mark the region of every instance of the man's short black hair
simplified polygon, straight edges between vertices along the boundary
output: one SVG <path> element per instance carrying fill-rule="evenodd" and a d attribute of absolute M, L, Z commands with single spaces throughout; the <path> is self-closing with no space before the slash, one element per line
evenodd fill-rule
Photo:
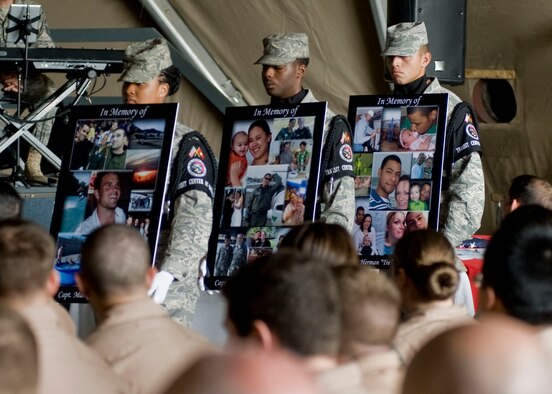
<path fill-rule="evenodd" d="M 94 185 L 94 189 L 99 191 L 99 190 L 101 186 L 101 181 L 103 178 L 105 176 L 109 174 L 113 174 L 117 175 L 118 179 L 121 180 L 120 176 L 117 172 L 113 171 L 101 171 L 103 172 L 98 172 L 95 178 L 93 183 Z"/>
<path fill-rule="evenodd" d="M 223 293 L 228 302 L 228 318 L 234 325 L 239 336 L 246 337 L 252 333 L 254 320 L 261 320 L 274 332 L 283 347 L 305 356 L 318 355 L 329 355 L 333 357 L 337 355 L 340 339 L 340 311 L 337 285 L 328 266 L 309 256 L 296 251 L 282 251 L 271 256 L 259 259 L 241 268 L 236 275 L 230 278 L 223 289 Z"/>
<path fill-rule="evenodd" d="M 294 61 L 300 65 L 302 64 L 306 66 L 307 68 L 309 64 L 309 58 L 298 58 Z"/>
<path fill-rule="evenodd" d="M 385 157 L 382 161 L 380 168 L 382 168 L 383 169 L 388 161 L 394 161 L 398 163 L 402 166 L 402 163 L 400 158 L 399 157 L 399 156 L 393 154 Z"/>
<path fill-rule="evenodd" d="M 537 204 L 549 209 L 552 209 L 552 186 L 548 181 L 533 175 L 526 174 L 515 177 L 511 183 L 508 191 L 509 205 L 514 201 L 512 200 L 517 200 L 520 205 Z"/>

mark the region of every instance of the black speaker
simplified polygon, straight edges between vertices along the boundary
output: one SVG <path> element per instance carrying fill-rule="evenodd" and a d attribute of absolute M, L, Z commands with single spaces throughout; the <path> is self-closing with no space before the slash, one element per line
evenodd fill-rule
<path fill-rule="evenodd" d="M 422 21 L 426 24 L 432 61 L 427 70 L 428 75 L 438 77 L 440 82 L 452 84 L 464 84 L 465 72 L 466 14 L 467 0 L 387 0 L 387 22 L 388 26 L 403 22 L 411 22 Z"/>

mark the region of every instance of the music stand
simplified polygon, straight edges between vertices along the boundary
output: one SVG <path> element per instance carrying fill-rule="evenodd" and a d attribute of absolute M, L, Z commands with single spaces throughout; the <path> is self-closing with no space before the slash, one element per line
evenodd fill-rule
<path fill-rule="evenodd" d="M 22 40 L 24 44 L 23 70 L 18 64 L 16 68 L 18 84 L 16 114 L 17 118 L 21 116 L 21 99 L 22 85 L 24 90 L 26 89 L 28 74 L 28 45 L 37 41 L 38 28 L 41 12 L 41 6 L 35 4 L 31 5 L 27 4 L 11 4 L 8 15 L 8 25 L 6 31 L 6 43 L 18 44 Z M 18 180 L 27 188 L 31 187 L 24 176 L 23 171 L 20 165 L 20 142 L 17 138 L 16 145 L 15 161 L 11 174 L 7 180 L 15 185 Z M 24 72 L 24 78 L 21 77 Z M 8 123 L 7 127 L 11 126 Z"/>

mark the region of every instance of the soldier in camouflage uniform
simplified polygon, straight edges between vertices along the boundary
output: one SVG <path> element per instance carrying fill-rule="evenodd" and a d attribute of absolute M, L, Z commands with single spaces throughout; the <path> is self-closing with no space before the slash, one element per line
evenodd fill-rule
<path fill-rule="evenodd" d="M 464 121 L 453 123 L 451 143 L 455 144 L 453 157 L 447 157 L 452 163 L 450 173 L 444 173 L 445 184 L 441 196 L 440 221 L 440 230 L 456 248 L 463 240 L 471 238 L 480 226 L 485 201 L 484 179 L 479 138 L 471 112 L 463 106 L 460 112 L 453 117 Z M 448 93 L 447 124 L 451 119 L 451 115 L 462 102 L 457 95 L 440 85 L 437 78 L 426 76 L 426 68 L 431 60 L 425 23 L 421 22 L 409 22 L 390 26 L 387 30 L 386 47 L 382 54 L 385 58 L 385 63 L 395 84 L 394 94 L 417 94 Z M 457 258 L 459 270 L 466 271 L 462 264 Z M 466 306 L 473 312 L 473 301 L 471 306 L 468 299 Z M 451 147 L 446 145 L 445 152 L 449 152 Z M 447 168 L 446 162 L 443 168 Z"/>
<path fill-rule="evenodd" d="M 233 257 L 233 248 L 231 244 L 231 239 L 230 235 L 226 234 L 224 238 L 224 243 L 217 252 L 215 264 L 215 271 L 214 276 L 222 276 L 226 275 L 231 264 L 231 261 Z"/>
<path fill-rule="evenodd" d="M 159 253 L 162 259 L 160 266 L 161 271 L 156 276 L 150 292 L 157 303 L 162 303 L 172 318 L 187 326 L 191 325 L 196 302 L 199 296 L 197 281 L 200 261 L 207 251 L 212 222 L 212 195 L 192 185 L 183 189 L 174 202 L 171 208 L 173 216 L 167 247 L 165 253 Z M 168 97 L 178 91 L 181 75 L 173 65 L 167 43 L 164 39 L 157 38 L 131 44 L 126 50 L 124 58 L 124 70 L 119 80 L 123 81 L 122 93 L 125 104 L 151 104 L 164 103 Z M 192 129 L 177 122 L 173 142 L 173 159 L 177 156 L 181 141 L 186 133 L 190 133 Z M 200 140 L 194 140 L 194 144 L 205 150 L 211 148 L 202 145 Z M 213 173 L 208 173 L 203 177 L 213 184 Z M 202 158 L 198 157 L 192 159 L 206 161 L 210 159 L 208 154 Z M 210 163 L 212 169 L 216 163 Z M 184 179 L 180 179 L 176 182 L 181 183 Z M 174 167 L 171 171 L 177 171 Z"/>
<path fill-rule="evenodd" d="M 445 174 L 449 179 L 449 190 L 443 190 L 443 199 L 441 203 L 441 217 L 442 231 L 453 246 L 457 246 L 464 240 L 470 238 L 479 229 L 484 205 L 484 178 L 481 159 L 481 147 L 479 143 L 471 144 L 455 155 L 451 174 Z M 461 101 L 457 95 L 441 86 L 436 77 L 428 77 L 425 72 L 427 66 L 431 60 L 426 29 L 423 21 L 414 23 L 402 23 L 388 28 L 386 48 L 382 54 L 395 84 L 394 94 L 412 94 L 445 93 L 449 95 L 447 115 L 449 121 L 453 110 Z M 467 141 L 479 141 L 478 135 L 467 112 L 466 120 L 454 133 L 464 135 Z M 408 60 L 412 66 L 405 65 Z"/>
<path fill-rule="evenodd" d="M 233 252 L 232 260 L 229 268 L 226 274 L 227 276 L 231 276 L 235 274 L 239 268 L 246 264 L 247 258 L 247 247 L 244 242 L 244 234 L 238 233 L 236 237 L 236 241 Z"/>
<path fill-rule="evenodd" d="M 32 109 L 40 105 L 41 103 L 55 92 L 54 84 L 52 80 L 45 75 L 32 73 L 28 75 L 27 84 L 27 92 L 33 92 L 32 95 L 22 92 L 22 101 L 29 103 Z M 48 184 L 48 180 L 41 171 L 40 164 L 42 157 L 38 151 L 31 147 L 26 161 L 25 170 L 25 176 L 30 183 L 44 184 Z M 37 4 L 36 2 L 27 0 L 16 0 L 3 3 L 0 7 L 0 23 L 2 27 L 0 38 L 0 47 L 24 47 L 24 43 L 23 38 L 16 43 L 6 42 L 8 21 L 7 15 L 11 4 Z M 46 20 L 45 14 L 41 10 L 41 13 L 37 28 L 37 41 L 29 44 L 29 47 L 53 48 L 55 45 L 50 35 Z M 45 146 L 48 143 L 54 121 L 53 117 L 55 116 L 57 110 L 54 108 L 45 116 L 46 120 L 35 125 L 33 133 Z M 18 85 L 16 70 L 3 70 L 0 74 L 0 98 L 4 97 L 4 93 L 15 93 L 19 90 Z"/>
<path fill-rule="evenodd" d="M 275 33 L 263 38 L 263 44 L 264 48 L 263 55 L 255 64 L 263 65 L 262 76 L 263 83 L 267 93 L 271 98 L 270 104 L 276 105 L 281 104 L 294 104 L 314 102 L 318 101 L 309 90 L 303 88 L 302 81 L 309 63 L 309 55 L 308 36 L 303 33 Z M 322 202 L 321 220 L 326 222 L 340 224 L 351 233 L 354 219 L 355 204 L 354 197 L 354 177 L 348 176 L 336 177 L 335 181 L 325 182 L 322 189 L 321 204 Z M 326 115 L 326 129 L 324 139 L 328 137 L 328 126 L 331 120 L 335 115 L 329 108 Z"/>

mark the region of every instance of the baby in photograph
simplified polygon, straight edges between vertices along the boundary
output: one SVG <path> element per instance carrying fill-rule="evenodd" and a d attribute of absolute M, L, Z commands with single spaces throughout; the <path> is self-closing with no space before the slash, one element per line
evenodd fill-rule
<path fill-rule="evenodd" d="M 244 131 L 238 131 L 233 136 L 231 142 L 231 149 L 229 161 L 229 168 L 226 185 L 229 186 L 242 186 L 241 181 L 246 172 L 248 165 L 246 155 L 248 151 L 248 134 Z"/>
<path fill-rule="evenodd" d="M 408 149 L 412 151 L 418 151 L 435 150 L 435 135 L 424 134 L 420 135 L 416 132 L 406 128 L 405 128 L 400 131 L 399 140 L 400 144 L 404 149 Z"/>
<path fill-rule="evenodd" d="M 408 204 L 408 209 L 411 211 L 421 211 L 426 210 L 428 209 L 427 204 L 426 202 L 421 200 L 420 197 L 420 191 L 421 189 L 419 184 L 415 183 L 411 185 L 410 190 L 410 200 Z"/>
<path fill-rule="evenodd" d="M 361 248 L 359 250 L 359 254 L 362 256 L 375 256 L 379 255 L 379 253 L 376 248 L 372 243 L 371 237 L 368 233 L 367 235 L 364 235 Z"/>

